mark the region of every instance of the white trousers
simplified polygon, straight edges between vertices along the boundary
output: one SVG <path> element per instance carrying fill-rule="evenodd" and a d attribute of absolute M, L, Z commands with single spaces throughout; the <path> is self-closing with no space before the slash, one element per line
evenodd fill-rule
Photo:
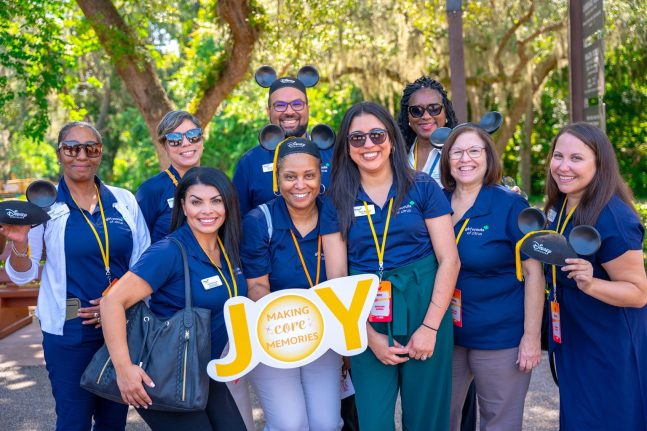
<path fill-rule="evenodd" d="M 313 362 L 300 368 L 286 369 L 279 369 L 260 364 L 248 375 L 256 393 L 260 399 L 264 412 L 266 422 L 265 431 L 340 431 L 343 425 L 340 413 L 340 385 L 342 361 L 340 355 L 330 350 Z"/>

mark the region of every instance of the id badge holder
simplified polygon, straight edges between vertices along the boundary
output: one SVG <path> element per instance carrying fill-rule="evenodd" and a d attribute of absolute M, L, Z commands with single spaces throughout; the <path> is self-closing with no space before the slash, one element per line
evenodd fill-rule
<path fill-rule="evenodd" d="M 107 288 L 103 291 L 101 296 L 103 297 L 106 296 L 112 287 L 119 279 L 116 277 L 114 277 Z"/>
<path fill-rule="evenodd" d="M 451 301 L 451 309 L 453 324 L 458 327 L 462 327 L 462 294 L 459 289 L 455 289 Z"/>
<path fill-rule="evenodd" d="M 553 339 L 556 343 L 561 344 L 562 342 L 561 329 L 560 312 L 559 307 L 559 303 L 555 301 L 551 301 L 551 323 L 552 327 Z"/>
<path fill-rule="evenodd" d="M 382 280 L 379 284 L 378 292 L 369 315 L 369 322 L 392 322 L 392 286 L 390 281 Z"/>

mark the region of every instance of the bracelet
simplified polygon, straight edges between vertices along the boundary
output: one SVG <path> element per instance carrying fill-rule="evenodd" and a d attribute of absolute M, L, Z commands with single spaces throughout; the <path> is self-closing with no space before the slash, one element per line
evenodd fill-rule
<path fill-rule="evenodd" d="M 444 311 L 447 311 L 447 308 L 444 308 L 440 306 L 433 301 L 433 297 L 430 301 L 431 303 L 432 304 L 438 308 Z"/>
<path fill-rule="evenodd" d="M 426 324 L 426 323 L 422 322 L 421 325 L 422 326 L 423 326 L 435 332 L 438 332 L 438 329 L 434 328 L 431 326 Z"/>
<path fill-rule="evenodd" d="M 20 252 L 16 249 L 15 244 L 12 240 L 12 251 L 16 257 L 23 258 L 29 258 L 30 256 L 30 251 L 29 244 L 26 251 L 24 252 Z"/>

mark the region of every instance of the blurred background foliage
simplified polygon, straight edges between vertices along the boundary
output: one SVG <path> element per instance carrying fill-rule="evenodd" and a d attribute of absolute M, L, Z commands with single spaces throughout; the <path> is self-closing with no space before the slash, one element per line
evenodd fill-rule
<path fill-rule="evenodd" d="M 260 30 L 249 67 L 238 86 L 228 94 L 207 126 L 203 164 L 220 168 L 231 174 L 238 158 L 257 143 L 257 133 L 266 122 L 267 91 L 254 84 L 253 73 L 260 64 L 271 64 L 280 75 L 295 74 L 302 65 L 313 64 L 319 69 L 323 81 L 308 92 L 311 114 L 310 127 L 323 121 L 336 129 L 347 107 L 364 99 L 379 101 L 397 115 L 402 87 L 425 73 L 450 86 L 446 1 L 392 0 L 333 0 L 318 2 L 303 0 L 250 1 L 249 21 Z M 59 173 L 54 150 L 57 132 L 66 121 L 84 119 L 95 123 L 104 135 L 105 149 L 100 174 L 106 182 L 135 190 L 143 180 L 159 171 L 159 160 L 144 118 L 115 69 L 115 57 L 108 55 L 76 2 L 68 0 L 0 0 L 0 179 L 39 177 L 55 179 Z M 553 135 L 568 121 L 567 0 L 469 0 L 464 2 L 465 58 L 470 119 L 478 120 L 483 113 L 496 108 L 504 114 L 507 123 L 495 137 L 504 162 L 505 174 L 513 177 L 536 200 L 542 197 L 546 155 Z M 219 16 L 217 0 L 188 0 L 183 2 L 112 0 L 113 4 L 133 32 L 129 35 L 144 58 L 149 61 L 174 107 L 191 110 L 199 99 L 205 79 L 218 79 L 212 68 L 232 55 L 227 41 L 230 29 Z M 647 198 L 647 20 L 647 2 L 637 1 L 606 1 L 605 56 L 607 132 L 616 148 L 623 176 L 639 198 Z M 530 164 L 521 160 L 526 153 Z"/>

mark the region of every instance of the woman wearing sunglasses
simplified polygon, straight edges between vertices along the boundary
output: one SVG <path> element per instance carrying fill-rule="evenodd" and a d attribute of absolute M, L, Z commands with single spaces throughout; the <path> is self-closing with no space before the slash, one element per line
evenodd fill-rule
<path fill-rule="evenodd" d="M 306 138 L 288 138 L 276 148 L 277 162 L 274 168 L 275 182 L 275 192 L 281 191 L 277 198 L 250 211 L 243 221 L 243 240 L 241 244 L 241 257 L 251 299 L 257 300 L 274 291 L 291 288 L 309 288 L 326 280 L 325 264 L 320 233 L 319 212 L 321 204 L 319 196 L 323 191 L 321 181 L 321 154 L 316 144 Z M 342 362 L 340 356 L 330 349 L 317 360 L 300 368 L 278 369 L 259 364 L 250 375 L 250 379 L 261 401 L 266 419 L 266 430 L 296 430 L 331 431 L 341 429 L 342 422 L 340 415 L 340 375 Z"/>
<path fill-rule="evenodd" d="M 439 82 L 428 77 L 424 76 L 405 87 L 400 103 L 400 112 L 398 118 L 398 125 L 405 140 L 409 164 L 413 169 L 427 173 L 440 185 L 440 173 L 439 164 L 441 152 L 430 145 L 430 137 L 433 131 L 440 127 L 454 128 L 458 123 L 452 105 L 448 98 L 445 90 Z"/>
<path fill-rule="evenodd" d="M 157 128 L 157 135 L 160 143 L 166 150 L 172 164 L 165 170 L 143 182 L 135 195 L 142 210 L 151 235 L 151 242 L 154 243 L 166 236 L 170 232 L 171 218 L 174 199 L 174 193 L 180 179 L 191 168 L 200 165 L 200 159 L 203 152 L 203 133 L 199 119 L 186 111 L 171 111 L 166 114 L 160 122 Z"/>
<path fill-rule="evenodd" d="M 479 403 L 481 430 L 501 429 L 510 430 L 522 430 L 524 404 L 532 369 L 540 362 L 540 334 L 545 281 L 540 262 L 526 258 L 522 263 L 524 282 L 516 280 L 515 245 L 523 236 L 517 225 L 518 215 L 529 205 L 524 198 L 500 185 L 502 167 L 491 137 L 486 131 L 474 125 L 463 125 L 454 129 L 444 145 L 440 165 L 442 183 L 453 212 L 452 217 L 461 266 L 452 303 L 454 326 L 454 345 L 452 387 L 451 430 L 458 431 L 462 425 L 461 413 L 468 388 L 474 380 Z"/>
<path fill-rule="evenodd" d="M 392 296 L 390 313 L 376 313 L 367 325 L 369 350 L 351 358 L 360 428 L 368 430 L 392 430 L 394 426 L 394 410 L 399 390 L 401 394 L 403 429 L 424 431 L 448 429 L 451 385 L 451 357 L 453 344 L 451 315 L 447 311 L 460 265 L 451 224 L 450 207 L 439 186 L 426 173 L 415 173 L 407 164 L 404 140 L 391 115 L 381 106 L 369 101 L 352 106 L 343 117 L 334 152 L 331 192 L 325 200 L 321 215 L 321 231 L 326 259 L 326 272 L 329 279 L 358 273 L 376 273 L 381 280 L 380 287 L 386 296 Z"/>
<path fill-rule="evenodd" d="M 150 244 L 148 230 L 135 198 L 129 191 L 103 184 L 96 176 L 102 154 L 102 141 L 99 132 L 90 124 L 83 122 L 71 122 L 62 127 L 58 137 L 57 157 L 63 171 L 58 187 L 56 201 L 49 212 L 51 220 L 30 230 L 29 226 L 2 226 L 0 232 L 13 242 L 11 255 L 6 264 L 7 275 L 17 284 L 24 284 L 36 278 L 45 246 L 47 255 L 43 270 L 36 313 L 43 333 L 43 347 L 45 360 L 56 404 L 56 430 L 89 430 L 94 426 L 95 431 L 125 429 L 127 406 L 100 398 L 80 388 L 79 384 L 81 376 L 94 354 L 104 344 L 99 303 L 103 293 L 114 281 L 123 276 Z"/>

